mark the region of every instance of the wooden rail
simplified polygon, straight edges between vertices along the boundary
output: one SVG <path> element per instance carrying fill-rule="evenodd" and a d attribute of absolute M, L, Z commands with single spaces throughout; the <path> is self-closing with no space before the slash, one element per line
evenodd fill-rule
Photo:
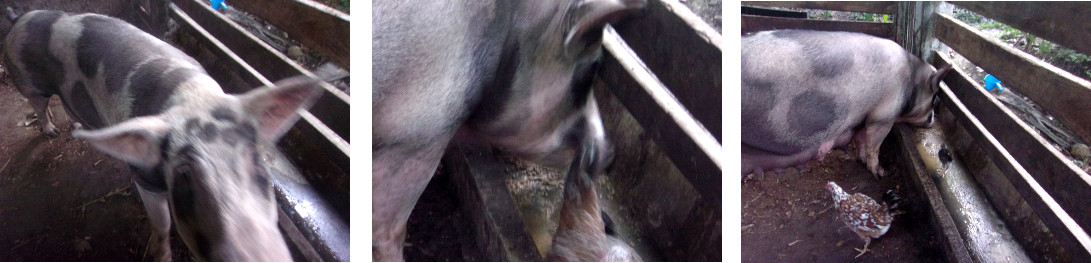
<path fill-rule="evenodd" d="M 894 39 L 894 29 L 892 23 L 845 21 L 821 20 L 789 18 L 757 16 L 751 15 L 742 15 L 742 32 L 743 34 L 769 30 L 784 29 L 799 29 L 823 31 L 842 31 L 857 32 L 888 39 Z"/>
<path fill-rule="evenodd" d="M 1054 116 L 1068 127 L 1086 132 L 1091 119 L 1086 114 L 1091 108 L 1091 89 L 1087 88 L 1088 83 L 1026 54 L 1015 51 L 1003 44 L 984 36 L 962 23 L 944 15 L 937 15 L 937 38 L 987 71 L 997 75 L 1012 76 L 1004 80 L 1013 83 L 1047 110 L 1056 110 Z M 1007 149 L 1021 149 L 1011 153 L 1057 201 L 1067 211 L 1085 211 L 1091 204 L 1091 176 L 1079 169 L 1045 139 L 1003 107 L 996 108 L 981 106 L 985 102 L 968 101 L 971 111 L 981 118 L 989 117 L 984 125 L 991 130 L 998 131 L 997 138 Z M 1085 229 L 1091 229 L 1091 213 L 1073 213 L 1072 217 Z M 1010 116 L 990 117 L 997 112 L 1004 112 Z M 1040 92 L 1052 95 L 1039 100 Z"/>
<path fill-rule="evenodd" d="M 939 248 L 944 251 L 947 262 L 968 263 L 974 262 L 965 241 L 959 233 L 953 217 L 944 203 L 942 195 L 939 190 L 935 181 L 930 173 L 922 172 L 926 170 L 920 156 L 911 150 L 906 154 L 899 155 L 899 161 L 907 165 L 909 169 L 914 172 L 909 174 L 911 181 L 921 192 L 929 206 L 929 223 L 933 227 L 940 244 Z M 912 138 L 910 128 L 904 125 L 896 125 L 889 136 L 894 137 L 899 148 L 903 149 L 916 149 L 908 138 Z"/>
<path fill-rule="evenodd" d="M 651 69 L 679 102 L 686 107 L 697 120 L 720 142 L 722 132 L 722 52 L 722 35 L 677 1 L 649 1 L 643 14 L 616 25 L 616 30 L 649 69 Z"/>
<path fill-rule="evenodd" d="M 1087 114 L 1091 109 L 1091 83 L 1030 55 L 1014 49 L 999 41 L 983 35 L 982 33 L 949 16 L 936 14 L 936 38 L 943 42 L 975 64 L 991 74 L 1001 77 L 1006 85 L 1010 85 L 1024 95 L 1030 98 L 1084 141 L 1091 141 L 1091 114 Z"/>
<path fill-rule="evenodd" d="M 1088 176 L 1074 166 L 1062 155 L 1054 149 L 1030 127 L 1020 121 L 1018 117 L 974 82 L 960 69 L 955 68 L 956 74 L 949 74 L 944 80 L 950 88 L 942 87 L 942 101 L 990 157 L 1005 177 L 999 178 L 1008 180 L 1041 219 L 1074 259 L 1091 260 L 1091 239 L 1084 231 L 1089 216 L 1086 207 L 1089 201 L 1086 197 L 1091 191 L 1091 186 L 1084 179 Z M 942 56 L 936 56 L 938 68 L 951 64 Z M 1010 152 L 1006 149 L 1019 149 Z"/>
<path fill-rule="evenodd" d="M 1091 22 L 1091 12 L 1088 12 L 1091 4 L 1083 2 L 971 2 L 954 1 L 950 3 L 1021 30 L 1031 33 L 1036 36 L 1053 42 L 1085 54 L 1091 54 Z"/>
<path fill-rule="evenodd" d="M 774 17 L 793 18 L 804 19 L 808 18 L 807 12 L 792 11 L 773 9 L 756 7 L 748 6 L 742 6 L 742 15 L 746 15 L 765 16 Z"/>
<path fill-rule="evenodd" d="M 211 8 L 205 1 L 189 0 L 173 0 L 175 4 L 212 35 L 221 41 L 228 48 L 232 50 L 246 50 L 236 54 L 268 79 L 277 80 L 300 75 L 306 75 L 314 77 L 314 74 L 303 68 L 241 27 Z M 347 115 L 349 108 L 348 95 L 328 84 L 322 83 L 324 92 L 315 104 L 309 111 L 327 127 L 334 132 L 345 141 L 349 142 L 349 119 Z"/>
<path fill-rule="evenodd" d="M 256 16 L 287 32 L 292 38 L 309 47 L 316 49 L 337 65 L 347 70 L 349 69 L 349 16 L 340 11 L 309 0 L 233 0 L 229 3 L 234 7 Z"/>
<path fill-rule="evenodd" d="M 543 257 L 536 248 L 535 244 L 523 223 L 516 201 L 505 185 L 505 175 L 512 169 L 519 169 L 503 162 L 493 154 L 491 149 L 472 145 L 454 144 L 449 147 L 443 159 L 444 166 L 450 174 L 463 210 L 473 228 L 474 237 L 462 237 L 467 241 L 474 242 L 482 252 L 484 261 L 517 261 L 530 262 L 543 261 Z"/>
<path fill-rule="evenodd" d="M 742 4 L 747 5 L 773 7 L 796 8 L 816 9 L 857 12 L 884 14 L 893 14 L 897 7 L 897 2 L 885 1 L 830 2 L 812 1 L 787 1 L 783 2 L 775 1 L 743 1 Z"/>
<path fill-rule="evenodd" d="M 725 160 L 721 144 L 689 114 L 689 110 L 676 100 L 657 78 L 641 61 L 609 25 L 603 37 L 604 54 L 602 60 L 603 65 L 598 76 L 610 86 L 616 96 L 636 118 L 643 128 L 671 159 L 675 165 L 706 200 L 720 207 L 722 187 L 722 172 Z"/>
<path fill-rule="evenodd" d="M 287 180 L 274 180 L 277 196 L 281 204 L 282 217 L 289 217 L 309 244 L 296 243 L 304 252 L 311 251 L 320 255 L 322 260 L 348 260 L 348 238 L 346 234 L 348 227 L 341 218 L 346 216 L 339 215 L 322 200 L 331 198 L 320 196 L 309 189 L 311 184 L 322 184 L 313 180 L 310 184 Z M 324 146 L 324 152 L 316 153 L 311 151 L 299 152 L 296 147 L 284 147 L 289 156 L 307 156 L 302 165 L 299 159 L 292 160 L 304 167 L 307 160 L 319 161 L 340 160 L 338 165 L 346 168 L 339 170 L 319 170 L 309 169 L 303 175 L 333 171 L 348 171 L 348 144 L 335 135 L 307 111 L 299 110 L 301 118 L 285 135 L 282 141 L 301 140 L 309 142 L 320 147 Z M 231 68 L 237 70 L 233 72 L 246 82 L 255 81 L 260 85 L 272 85 L 272 83 L 242 60 L 234 53 L 176 6 L 171 5 L 169 14 L 181 26 L 182 30 L 193 32 L 198 43 Z M 284 172 L 293 170 L 289 161 L 280 161 L 286 168 L 279 170 L 283 173 L 291 173 L 296 177 L 301 177 L 298 172 Z M 299 202 L 308 202 L 308 211 L 300 212 L 295 209 Z M 295 242 L 301 241 L 289 233 L 289 239 Z M 347 176 L 347 172 L 343 172 L 334 176 Z M 274 154 L 275 160 L 284 159 Z M 285 228 L 286 232 L 292 228 Z"/>

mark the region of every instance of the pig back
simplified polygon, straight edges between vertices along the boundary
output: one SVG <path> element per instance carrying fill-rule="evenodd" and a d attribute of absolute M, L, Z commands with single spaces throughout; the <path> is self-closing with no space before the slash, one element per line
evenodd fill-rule
<path fill-rule="evenodd" d="M 815 150 L 824 143 L 831 143 L 865 121 L 893 122 L 902 106 L 906 91 L 911 88 L 909 60 L 913 57 L 892 41 L 856 33 L 794 30 L 760 32 L 742 39 L 742 138 L 744 144 L 779 155 L 792 155 Z"/>
<path fill-rule="evenodd" d="M 131 117 L 157 114 L 164 108 L 168 98 L 180 84 L 196 76 L 207 76 L 203 68 L 193 59 L 176 48 L 119 19 L 95 14 L 70 14 L 57 11 L 38 10 L 24 14 L 14 25 L 5 43 L 6 63 L 11 64 L 25 85 L 47 94 L 59 94 L 71 116 L 90 128 L 99 128 L 118 123 Z M 212 89 L 219 90 L 219 85 L 212 85 Z"/>

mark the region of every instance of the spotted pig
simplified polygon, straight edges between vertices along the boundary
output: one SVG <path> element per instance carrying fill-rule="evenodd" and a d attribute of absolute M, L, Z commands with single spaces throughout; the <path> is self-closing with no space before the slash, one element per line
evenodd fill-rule
<path fill-rule="evenodd" d="M 935 95 L 939 89 L 939 82 L 950 68 L 938 70 L 911 54 L 892 41 L 859 33 L 794 30 L 763 31 L 742 38 L 742 80 L 742 172 L 761 174 L 764 169 L 779 169 L 801 164 L 812 159 L 822 160 L 823 156 L 835 147 L 845 146 L 852 138 L 857 148 L 859 160 L 866 162 L 869 171 L 877 177 L 885 174 L 878 161 L 879 146 L 895 123 L 902 122 L 918 125 L 930 125 Z"/>
<path fill-rule="evenodd" d="M 310 104 L 318 93 L 318 82 L 308 77 L 297 77 L 277 82 L 275 87 L 258 88 L 241 95 L 227 95 L 198 62 L 181 51 L 121 20 L 97 14 L 77 14 L 38 10 L 18 17 L 6 38 L 3 62 L 18 89 L 28 100 L 39 119 L 37 123 L 44 135 L 57 136 L 59 132 L 47 111 L 48 98 L 58 95 L 70 117 L 84 127 L 73 132 L 73 137 L 85 140 L 99 150 L 128 163 L 137 175 L 135 181 L 153 230 L 149 253 L 159 260 L 168 261 L 171 254 L 168 240 L 172 222 L 183 240 L 198 259 L 218 261 L 291 261 L 289 250 L 277 227 L 278 219 L 273 189 L 258 148 L 275 142 L 298 118 L 296 110 Z"/>

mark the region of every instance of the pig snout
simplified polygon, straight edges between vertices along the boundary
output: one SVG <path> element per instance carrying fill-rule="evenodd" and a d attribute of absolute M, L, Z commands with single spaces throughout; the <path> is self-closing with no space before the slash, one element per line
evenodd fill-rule
<path fill-rule="evenodd" d="M 934 117 L 935 115 L 934 110 L 930 110 L 925 113 L 918 116 L 914 116 L 900 120 L 899 121 L 905 122 L 914 126 L 915 127 L 926 128 L 930 128 L 934 126 Z"/>
<path fill-rule="evenodd" d="M 273 261 L 292 261 L 292 258 L 284 241 L 275 225 L 259 227 L 255 224 L 252 224 L 253 227 L 242 227 L 238 233 L 232 233 L 230 239 L 222 242 L 219 248 L 215 249 L 208 259 L 216 261 L 260 261 L 264 262 Z"/>

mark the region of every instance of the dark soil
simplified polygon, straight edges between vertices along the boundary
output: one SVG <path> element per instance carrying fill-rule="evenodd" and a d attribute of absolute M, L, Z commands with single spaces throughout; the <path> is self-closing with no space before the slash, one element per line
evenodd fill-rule
<path fill-rule="evenodd" d="M 0 234 L 0 261 L 139 261 L 152 259 L 145 252 L 151 231 L 144 209 L 131 179 L 133 175 L 127 165 L 94 149 L 87 142 L 71 138 L 71 125 L 58 99 L 54 98 L 50 108 L 55 117 L 55 124 L 63 131 L 59 137 L 51 138 L 38 132 L 36 123 L 27 128 L 25 122 L 32 109 L 21 94 L 5 81 L 0 84 L 0 117 Z M 172 239 L 175 261 L 192 261 L 185 245 L 175 235 Z"/>
<path fill-rule="evenodd" d="M 406 261 L 444 262 L 457 261 L 474 261 L 481 260 L 481 256 L 472 253 L 477 249 L 471 244 L 463 243 L 467 240 L 471 240 L 472 231 L 470 223 L 461 210 L 451 177 L 446 174 L 441 166 L 431 180 L 411 213 L 407 226 L 406 246 L 404 252 Z"/>
<path fill-rule="evenodd" d="M 915 190 L 908 173 L 891 163 L 896 153 L 891 144 L 884 144 L 880 157 L 883 167 L 888 171 L 888 175 L 877 181 L 867 170 L 865 165 L 855 160 L 855 149 L 850 150 L 851 155 L 839 150 L 834 150 L 826 156 L 823 162 L 811 161 L 804 166 L 803 172 L 798 172 L 795 168 L 787 169 L 780 177 L 768 171 L 763 179 L 751 178 L 744 180 L 742 187 L 742 262 L 941 262 L 944 258 L 933 228 L 929 223 L 929 208 L 924 196 Z M 853 258 L 859 253 L 852 248 L 862 248 L 865 242 L 839 220 L 831 199 L 824 186 L 829 181 L 834 181 L 850 194 L 859 192 L 881 202 L 882 194 L 889 189 L 899 189 L 898 194 L 901 198 L 899 209 L 907 213 L 896 216 L 888 232 L 879 238 L 871 241 L 868 252 L 858 258 Z"/>

